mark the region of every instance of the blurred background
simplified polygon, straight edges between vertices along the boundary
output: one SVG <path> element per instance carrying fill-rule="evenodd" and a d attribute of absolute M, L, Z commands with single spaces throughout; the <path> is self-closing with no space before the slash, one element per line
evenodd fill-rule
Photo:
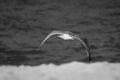
<path fill-rule="evenodd" d="M 68 63 L 73 61 L 88 62 L 88 59 L 85 52 L 84 48 L 79 41 L 75 40 L 71 40 L 65 41 L 55 36 L 47 40 L 47 42 L 41 47 L 39 51 L 34 50 L 39 47 L 40 44 L 43 40 L 51 31 L 56 30 L 70 31 L 81 36 L 89 45 L 91 54 L 92 56 L 92 62 L 108 61 L 111 62 L 120 62 L 120 0 L 0 0 L 0 65 L 32 65 L 30 66 L 39 65 L 44 63 L 48 64 L 49 63 L 59 64 Z"/>

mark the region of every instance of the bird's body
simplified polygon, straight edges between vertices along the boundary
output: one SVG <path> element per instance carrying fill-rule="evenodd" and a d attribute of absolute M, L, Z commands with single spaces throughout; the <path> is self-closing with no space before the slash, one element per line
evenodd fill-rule
<path fill-rule="evenodd" d="M 89 61 L 91 59 L 91 55 L 90 54 L 87 46 L 84 41 L 80 38 L 80 36 L 71 32 L 67 31 L 51 31 L 53 32 L 49 33 L 47 37 L 45 38 L 37 49 L 37 51 L 38 51 L 40 47 L 44 44 L 47 39 L 54 35 L 58 35 L 56 36 L 59 37 L 65 40 L 72 40 L 76 39 L 80 41 L 83 45 L 85 47 L 85 51 L 86 51 L 88 58 L 89 56 Z"/>
<path fill-rule="evenodd" d="M 74 38 L 73 38 L 68 34 L 62 34 L 57 36 L 65 40 L 74 40 Z"/>

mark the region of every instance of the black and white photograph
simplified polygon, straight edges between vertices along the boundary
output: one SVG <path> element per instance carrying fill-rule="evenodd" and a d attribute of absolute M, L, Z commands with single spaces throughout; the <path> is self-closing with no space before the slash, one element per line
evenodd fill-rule
<path fill-rule="evenodd" d="M 120 0 L 0 0 L 0 80 L 120 80 Z"/>

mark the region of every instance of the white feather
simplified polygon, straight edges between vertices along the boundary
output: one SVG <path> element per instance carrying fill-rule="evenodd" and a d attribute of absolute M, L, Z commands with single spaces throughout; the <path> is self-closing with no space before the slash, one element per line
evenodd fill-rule
<path fill-rule="evenodd" d="M 65 40 L 70 40 L 70 39 L 74 40 L 74 38 L 68 34 L 62 34 L 57 37 L 59 37 Z"/>

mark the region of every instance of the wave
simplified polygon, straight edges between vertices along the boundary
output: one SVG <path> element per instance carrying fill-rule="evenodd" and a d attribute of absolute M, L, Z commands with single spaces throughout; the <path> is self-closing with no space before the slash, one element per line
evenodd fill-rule
<path fill-rule="evenodd" d="M 76 62 L 67 63 L 59 65 L 51 64 L 53 63 L 46 65 L 48 64 L 44 64 L 37 66 L 27 66 L 23 65 L 19 66 L 5 66 L 7 65 L 0 66 L 0 80 L 120 80 L 120 63 L 116 63 L 102 62 L 88 63 L 78 62 L 74 61 Z"/>

